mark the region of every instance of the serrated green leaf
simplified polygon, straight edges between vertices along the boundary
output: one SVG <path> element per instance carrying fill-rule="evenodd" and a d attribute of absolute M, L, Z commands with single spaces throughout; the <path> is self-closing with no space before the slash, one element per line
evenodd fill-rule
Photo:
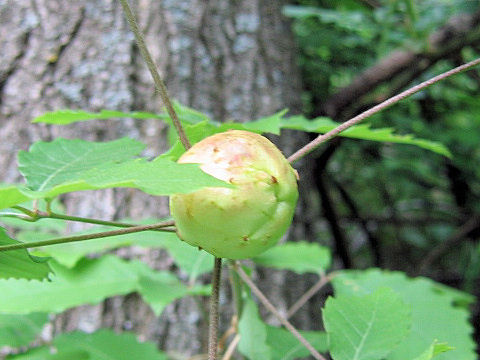
<path fill-rule="evenodd" d="M 267 325 L 267 343 L 272 350 L 272 359 L 275 360 L 297 360 L 296 359 L 308 357 L 310 354 L 309 350 L 294 337 L 288 330 Z M 328 347 L 327 335 L 325 332 L 317 331 L 300 331 L 301 334 L 314 348 L 320 352 L 328 352 Z"/>
<path fill-rule="evenodd" d="M 26 202 L 30 200 L 31 198 L 20 190 L 23 187 L 20 185 L 0 185 L 0 209 L 4 209 Z"/>
<path fill-rule="evenodd" d="M 184 123 L 184 129 L 187 137 L 192 145 L 211 135 L 231 130 L 244 130 L 259 133 L 264 133 L 266 132 L 280 135 L 280 123 L 287 110 L 284 110 L 270 116 L 253 121 L 241 123 L 233 122 L 218 123 L 206 118 L 197 118 L 197 121 L 187 124 Z M 161 157 L 170 159 L 175 161 L 186 151 L 175 133 L 172 140 L 174 142 L 172 147 L 165 153 L 161 155 Z"/>
<path fill-rule="evenodd" d="M 360 124 L 352 127 L 340 133 L 338 136 L 382 142 L 387 142 L 414 145 L 447 157 L 452 157 L 451 153 L 444 145 L 434 141 L 416 138 L 412 135 L 403 135 L 395 134 L 393 128 L 386 128 L 372 129 L 369 124 Z M 302 116 L 294 116 L 292 117 L 283 119 L 281 123 L 281 128 L 312 132 L 325 133 L 337 127 L 341 123 L 337 123 L 328 118 L 323 117 L 309 120 Z"/>
<path fill-rule="evenodd" d="M 261 359 L 264 360 L 268 360 L 272 359 L 272 351 L 270 347 L 267 343 L 267 330 L 266 325 L 260 318 L 256 304 L 249 298 L 245 299 L 241 318 L 238 325 L 238 329 L 240 337 L 238 348 L 240 352 L 251 360 Z"/>
<path fill-rule="evenodd" d="M 47 258 L 40 258 L 32 256 L 24 249 L 17 250 L 0 252 L 0 279 L 7 279 L 11 278 L 20 279 L 47 279 L 51 270 L 45 259 Z M 4 229 L 0 227 L 0 245 L 20 244 L 20 242 L 10 238 Z"/>
<path fill-rule="evenodd" d="M 167 360 L 167 356 L 156 348 L 155 344 L 148 342 L 139 342 L 134 334 L 128 333 L 117 334 L 110 330 L 103 329 L 96 332 L 89 334 L 78 331 L 59 335 L 54 339 L 51 347 L 47 346 L 32 350 L 22 355 L 12 357 L 12 359 L 19 360 L 58 360 L 62 359 L 75 360 L 85 359 L 98 360 L 126 360 L 137 359 L 160 360 Z M 51 351 L 53 346 L 56 351 Z"/>
<path fill-rule="evenodd" d="M 192 124 L 205 121 L 211 121 L 208 115 L 194 109 L 186 106 L 182 104 L 177 101 L 174 101 L 174 108 L 179 118 L 182 122 L 186 122 Z M 163 115 L 170 123 L 171 121 L 166 111 L 164 111 Z"/>
<path fill-rule="evenodd" d="M 83 258 L 89 254 L 102 252 L 115 249 L 126 246 L 129 246 L 141 238 L 149 238 L 153 234 L 150 232 L 141 232 L 139 233 L 127 234 L 119 236 L 113 236 L 106 239 L 102 238 L 85 241 L 74 242 L 36 248 L 31 250 L 32 254 L 39 256 L 49 256 L 61 265 L 68 268 L 73 268 Z M 57 234 L 47 232 L 23 231 L 18 234 L 18 238 L 25 242 L 42 241 L 48 240 L 60 236 Z M 75 232 L 70 234 L 72 236 L 82 235 L 104 231 L 113 229 L 109 227 L 94 227 L 86 231 Z"/>
<path fill-rule="evenodd" d="M 329 249 L 314 243 L 300 242 L 291 242 L 279 245 L 278 245 L 257 256 L 252 259 L 256 264 L 268 267 L 290 270 L 300 274 L 311 272 L 312 273 L 321 273 L 326 271 L 330 265 L 331 261 L 331 254 Z"/>
<path fill-rule="evenodd" d="M 340 295 L 328 298 L 323 313 L 324 325 L 328 335 L 330 352 L 334 360 L 371 360 L 382 359 L 408 335 L 410 323 L 409 308 L 393 290 L 386 288 L 381 288 L 369 295 L 357 296 L 344 296 Z"/>
<path fill-rule="evenodd" d="M 58 139 L 50 143 L 37 143 L 33 145 L 29 152 L 20 152 L 19 157 L 20 169 L 27 180 L 27 184 L 33 191 L 22 190 L 29 198 L 51 198 L 63 193 L 84 190 L 91 190 L 118 187 L 130 187 L 140 189 L 147 193 L 154 195 L 168 195 L 174 193 L 190 192 L 205 186 L 215 186 L 232 187 L 227 183 L 217 179 L 203 172 L 197 164 L 180 164 L 161 158 L 151 161 L 144 159 L 131 159 L 143 149 L 144 145 L 131 139 L 126 138 L 106 143 L 94 143 L 81 140 L 74 140 Z"/>
<path fill-rule="evenodd" d="M 16 347 L 27 346 L 39 335 L 44 326 L 48 321 L 48 314 L 42 313 L 34 313 L 26 315 L 14 315 L 0 314 L 0 348 L 3 346 Z"/>
<path fill-rule="evenodd" d="M 167 299 L 171 299 L 169 292 L 171 288 L 178 294 L 178 289 L 181 285 L 180 281 L 176 283 L 170 278 L 163 272 L 154 271 L 140 261 L 132 261 L 128 262 L 111 255 L 107 255 L 97 259 L 84 259 L 71 269 L 66 268 L 55 262 L 51 263 L 54 274 L 52 281 L 18 280 L 0 280 L 0 293 L 4 294 L 0 299 L 0 312 L 10 314 L 25 314 L 35 312 L 52 312 L 57 313 L 69 308 L 85 304 L 95 304 L 110 296 L 128 294 L 136 291 L 141 294 L 145 289 L 142 283 L 146 279 L 157 286 L 163 285 L 163 290 L 154 297 L 147 291 L 148 297 L 157 310 L 160 309 L 159 303 L 165 304 Z M 205 289 L 197 288 L 187 290 L 202 293 Z"/>
<path fill-rule="evenodd" d="M 78 139 L 69 140 L 67 139 L 59 138 L 51 142 L 38 142 L 32 145 L 28 152 L 24 151 L 20 151 L 18 155 L 19 169 L 25 178 L 28 187 L 33 190 L 38 191 L 46 191 L 51 189 L 58 185 L 78 182 L 84 180 L 83 175 L 87 170 L 98 169 L 107 164 L 117 163 L 129 160 L 138 155 L 145 148 L 144 144 L 129 138 L 124 138 L 114 141 L 101 143 L 97 142 L 90 142 Z"/>
<path fill-rule="evenodd" d="M 207 115 L 177 103 L 174 106 L 180 119 L 185 125 L 187 136 L 192 143 L 199 141 L 194 139 L 195 135 L 189 134 L 188 127 L 202 123 L 203 133 L 201 139 L 217 132 L 222 132 L 231 129 L 238 129 L 262 133 L 266 132 L 280 135 L 280 129 L 291 129 L 304 131 L 325 133 L 340 125 L 328 118 L 320 118 L 309 120 L 302 116 L 284 117 L 287 110 L 253 121 L 241 123 L 218 123 L 211 120 Z M 376 141 L 408 144 L 415 145 L 451 158 L 451 152 L 443 145 L 434 141 L 416 138 L 412 135 L 402 135 L 394 134 L 394 128 L 371 129 L 369 124 L 362 124 L 351 127 L 337 136 Z M 52 124 L 63 125 L 81 121 L 97 119 L 126 118 L 148 119 L 152 118 L 164 120 L 171 124 L 170 118 L 165 114 L 157 114 L 145 112 L 125 112 L 106 110 L 96 113 L 79 110 L 61 110 L 44 114 L 34 119 L 33 122 L 42 122 Z M 182 151 L 181 145 L 178 141 L 171 151 L 175 154 Z"/>
<path fill-rule="evenodd" d="M 429 348 L 418 357 L 413 360 L 430 360 L 434 357 L 442 353 L 452 350 L 454 350 L 454 347 L 450 347 L 447 343 L 439 343 L 435 341 L 428 347 Z"/>
<path fill-rule="evenodd" d="M 115 295 L 127 294 L 134 291 L 138 282 L 138 273 L 130 266 L 117 258 L 111 256 L 95 260 L 85 260 L 81 262 L 73 269 L 67 269 L 52 261 L 51 265 L 55 275 L 51 281 L 0 280 L 0 293 L 7 295 L 0 298 L 0 312 L 18 314 L 25 314 L 33 312 L 60 312 L 68 308 L 80 305 L 97 303 L 107 297 Z"/>
<path fill-rule="evenodd" d="M 43 123 L 59 125 L 67 125 L 72 123 L 93 120 L 119 118 L 125 118 L 146 119 L 159 118 L 159 115 L 147 112 L 126 112 L 107 110 L 102 110 L 97 113 L 89 112 L 81 110 L 70 110 L 61 110 L 45 113 L 33 119 L 31 123 Z"/>
<path fill-rule="evenodd" d="M 82 122 L 92 120 L 103 120 L 121 118 L 146 119 L 159 119 L 165 121 L 170 124 L 172 123 L 170 118 L 166 112 L 158 114 L 147 112 L 125 112 L 113 110 L 102 110 L 99 112 L 90 112 L 82 110 L 78 110 L 64 109 L 45 113 L 33 119 L 31 123 L 44 123 L 58 125 L 68 125 L 77 122 Z M 210 121 L 208 116 L 200 112 L 174 101 L 174 108 L 181 122 L 184 122 L 188 124 L 194 124 L 201 121 Z"/>
<path fill-rule="evenodd" d="M 432 341 L 436 339 L 440 342 L 446 342 L 456 349 L 444 354 L 437 355 L 439 360 L 455 359 L 462 360 L 476 360 L 475 345 L 471 337 L 472 327 L 469 322 L 470 315 L 465 304 L 474 302 L 474 297 L 470 295 L 434 282 L 425 278 L 408 278 L 404 273 L 383 271 L 375 269 L 364 271 L 343 271 L 332 280 L 336 295 L 362 295 L 371 293 L 380 287 L 389 287 L 401 296 L 404 302 L 410 305 L 412 313 L 412 326 L 410 335 L 386 358 L 390 360 L 398 360 L 413 359 L 421 354 L 430 346 Z"/>
<path fill-rule="evenodd" d="M 87 171 L 83 175 L 88 183 L 98 188 L 113 187 L 131 187 L 140 189 L 145 192 L 152 195 L 168 195 L 176 193 L 187 193 L 205 187 L 213 186 L 220 187 L 233 187 L 230 184 L 205 173 L 200 168 L 198 164 L 181 164 L 162 158 L 158 158 L 153 161 L 147 161 L 143 159 L 139 159 L 119 164 L 110 164 L 98 169 Z"/>
<path fill-rule="evenodd" d="M 204 120 L 193 124 L 184 124 L 184 129 L 187 137 L 192 145 L 211 135 L 220 132 L 216 126 L 208 120 Z M 177 134 L 175 133 L 172 140 L 173 144 L 171 148 L 166 152 L 159 157 L 169 159 L 175 161 L 185 152 L 185 148 L 179 139 Z"/>
<path fill-rule="evenodd" d="M 288 112 L 288 108 L 272 115 L 258 119 L 254 121 L 245 122 L 241 124 L 242 126 L 242 130 L 244 130 L 262 133 L 271 133 L 276 135 L 280 135 L 280 126 L 284 116 Z"/>

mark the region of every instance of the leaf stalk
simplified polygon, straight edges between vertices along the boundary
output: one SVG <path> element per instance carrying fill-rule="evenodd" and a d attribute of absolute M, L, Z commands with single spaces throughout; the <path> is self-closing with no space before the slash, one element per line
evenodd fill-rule
<path fill-rule="evenodd" d="M 92 218 L 81 217 L 69 215 L 61 214 L 53 212 L 34 211 L 24 208 L 20 206 L 14 206 L 12 207 L 24 213 L 25 215 L 13 213 L 4 213 L 0 214 L 2 216 L 16 217 L 22 220 L 26 221 L 35 222 L 42 219 L 57 219 L 75 222 L 79 222 L 92 224 L 116 227 L 127 228 L 135 227 L 141 225 L 128 223 L 113 221 L 103 220 Z M 174 226 L 174 222 L 173 219 L 170 223 L 166 222 L 167 226 Z M 25 217 L 26 214 L 29 217 Z"/>
<path fill-rule="evenodd" d="M 219 312 L 219 295 L 221 275 L 222 259 L 215 257 L 214 262 L 214 266 L 212 284 L 212 292 L 210 298 L 210 311 L 209 322 L 208 345 L 208 360 L 217 360 L 218 352 L 218 334 Z"/>

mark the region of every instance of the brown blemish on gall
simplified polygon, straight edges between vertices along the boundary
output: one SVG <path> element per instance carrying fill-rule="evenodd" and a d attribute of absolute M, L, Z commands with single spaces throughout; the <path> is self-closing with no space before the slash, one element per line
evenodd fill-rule
<path fill-rule="evenodd" d="M 242 239 L 244 242 L 250 241 L 249 240 L 248 236 L 243 236 Z"/>
<path fill-rule="evenodd" d="M 276 177 L 272 175 L 271 177 L 272 183 L 276 184 L 277 182 L 278 184 L 278 181 Z"/>
<path fill-rule="evenodd" d="M 185 207 L 185 211 L 186 215 L 188 218 L 192 218 L 193 216 L 190 202 L 186 202 Z"/>

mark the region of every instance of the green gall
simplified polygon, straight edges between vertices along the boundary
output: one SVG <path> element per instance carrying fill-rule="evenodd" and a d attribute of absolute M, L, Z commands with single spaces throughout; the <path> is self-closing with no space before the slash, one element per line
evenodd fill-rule
<path fill-rule="evenodd" d="M 189 244 L 203 249 L 217 257 L 233 259 L 242 259 L 256 256 L 276 244 L 285 233 L 291 223 L 298 197 L 297 174 L 277 147 L 263 136 L 246 131 L 232 130 L 205 138 L 182 155 L 178 162 L 183 163 L 198 163 L 203 171 L 217 178 L 232 183 L 233 188 L 210 187 L 186 194 L 176 194 L 170 197 L 170 210 L 176 224 L 178 236 Z"/>

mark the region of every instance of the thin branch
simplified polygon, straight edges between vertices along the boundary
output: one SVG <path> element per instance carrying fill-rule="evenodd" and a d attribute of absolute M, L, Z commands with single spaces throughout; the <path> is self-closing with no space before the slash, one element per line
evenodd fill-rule
<path fill-rule="evenodd" d="M 322 135 L 320 135 L 315 139 L 297 151 L 288 158 L 289 163 L 293 163 L 311 152 L 324 142 L 332 138 L 348 128 L 381 111 L 414 94 L 432 85 L 449 77 L 467 70 L 479 64 L 480 64 L 480 57 L 470 62 L 443 73 L 421 83 L 394 96 L 362 113 L 343 123 L 334 129 Z"/>
<path fill-rule="evenodd" d="M 134 15 L 128 3 L 128 0 L 120 0 L 126 17 L 130 27 L 135 36 L 136 42 L 140 50 L 142 57 L 148 68 L 154 81 L 155 87 L 159 93 L 170 117 L 179 136 L 180 140 L 185 148 L 185 149 L 189 149 L 191 145 L 180 122 L 172 104 L 165 85 L 157 69 L 157 67 L 147 47 L 143 34 L 140 30 Z"/>
<path fill-rule="evenodd" d="M 318 282 L 316 283 L 306 292 L 288 309 L 286 318 L 288 319 L 292 316 L 304 305 L 319 291 L 332 280 L 332 278 L 336 276 L 336 273 L 333 272 L 328 275 L 322 274 Z"/>
<path fill-rule="evenodd" d="M 361 73 L 347 86 L 341 89 L 326 100 L 322 107 L 322 114 L 338 119 L 340 115 L 344 118 L 343 114 L 345 109 L 353 110 L 358 109 L 364 96 L 376 89 L 382 84 L 388 83 L 389 87 L 399 76 L 407 80 L 413 75 L 415 80 L 421 74 L 441 59 L 445 59 L 460 53 L 463 48 L 479 43 L 480 39 L 479 25 L 480 21 L 480 10 L 472 13 L 463 13 L 455 16 L 448 20 L 446 24 L 431 34 L 426 41 L 425 46 L 419 52 L 403 48 L 392 52 L 386 57 L 380 60 L 374 65 Z M 394 86 L 397 90 L 392 95 L 396 94 L 401 88 Z M 409 84 L 400 81 L 405 87 Z"/>
<path fill-rule="evenodd" d="M 218 348 L 218 333 L 219 311 L 219 299 L 220 281 L 221 273 L 222 259 L 215 257 L 214 262 L 214 266 L 212 284 L 212 292 L 210 298 L 210 317 L 209 322 L 208 345 L 208 360 L 217 360 Z"/>
<path fill-rule="evenodd" d="M 42 219 L 59 219 L 69 221 L 86 223 L 100 225 L 110 226 L 114 227 L 129 228 L 139 226 L 139 224 L 135 224 L 104 220 L 60 214 L 54 212 L 32 211 L 26 208 L 19 206 L 12 207 L 23 212 L 24 214 L 29 216 L 27 219 L 23 214 L 9 213 L 5 215 L 1 212 L 0 216 L 7 216 L 16 217 L 23 220 L 28 221 L 35 222 Z M 173 220 L 169 221 L 165 221 L 165 227 L 176 225 Z"/>
<path fill-rule="evenodd" d="M 240 336 L 241 335 L 237 334 L 229 345 L 222 358 L 222 360 L 230 360 L 240 340 Z"/>
<path fill-rule="evenodd" d="M 24 207 L 17 205 L 16 206 L 12 206 L 12 208 L 18 210 L 27 215 L 31 217 L 33 221 L 34 219 L 35 221 L 35 214 L 38 213 L 38 210 L 30 210 Z"/>
<path fill-rule="evenodd" d="M 313 347 L 296 329 L 287 319 L 285 319 L 273 305 L 253 282 L 240 266 L 238 262 L 233 265 L 235 270 L 246 284 L 248 285 L 262 303 L 298 340 L 307 348 L 315 359 L 320 360 L 327 360 L 319 353 Z"/>
<path fill-rule="evenodd" d="M 45 218 L 58 219 L 70 221 L 75 222 L 79 222 L 100 225 L 111 226 L 116 227 L 127 228 L 137 226 L 139 225 L 137 224 L 126 223 L 120 222 L 103 220 L 91 218 L 80 217 L 68 215 L 60 214 L 52 212 L 50 213 L 46 213 L 40 212 L 38 214 L 40 218 Z M 169 222 L 167 221 L 165 226 L 171 226 L 175 225 L 173 220 Z"/>
<path fill-rule="evenodd" d="M 37 220 L 33 220 L 30 216 L 13 212 L 1 212 L 0 215 L 0 217 L 7 217 L 14 218 L 29 222 L 34 222 Z"/>
<path fill-rule="evenodd" d="M 231 324 L 230 326 L 220 338 L 218 342 L 218 347 L 219 351 L 223 351 L 221 350 L 225 348 L 225 345 L 228 339 L 231 335 L 239 333 L 238 332 L 238 317 L 234 314 L 231 318 Z"/>
<path fill-rule="evenodd" d="M 114 236 L 127 234 L 151 230 L 157 230 L 161 229 L 162 231 L 175 232 L 174 229 L 162 229 L 168 226 L 170 226 L 171 221 L 147 225 L 136 226 L 128 228 L 104 232 L 74 236 L 57 238 L 49 240 L 25 243 L 15 244 L 0 246 L 0 252 L 5 251 L 40 247 L 45 246 L 65 243 L 81 241 Z"/>

